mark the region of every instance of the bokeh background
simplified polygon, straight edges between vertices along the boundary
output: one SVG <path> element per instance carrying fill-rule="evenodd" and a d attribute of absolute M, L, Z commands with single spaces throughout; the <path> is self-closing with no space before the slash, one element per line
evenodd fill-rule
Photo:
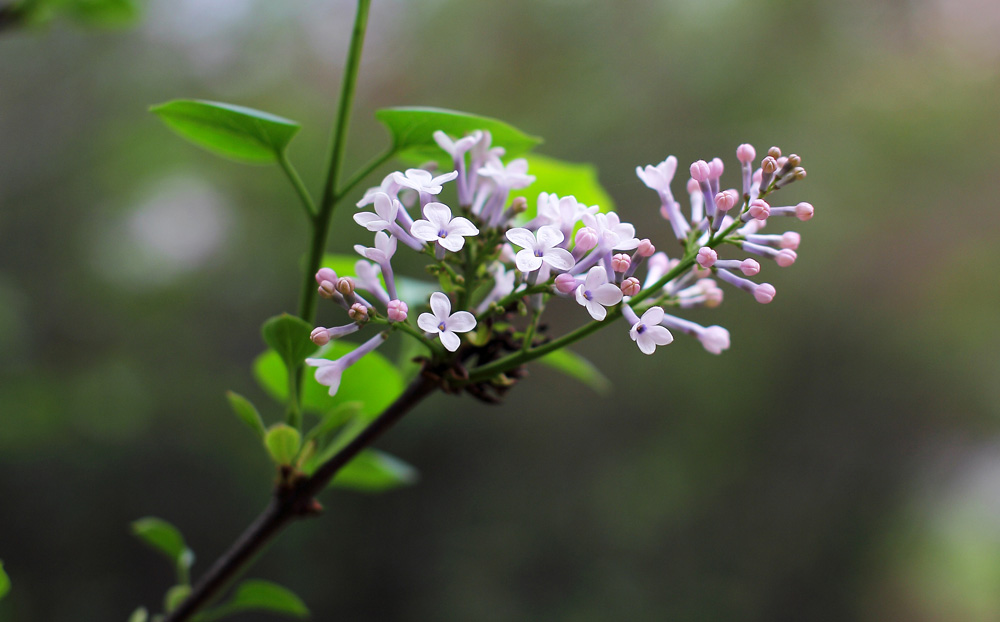
<path fill-rule="evenodd" d="M 328 492 L 325 517 L 295 526 L 263 556 L 252 574 L 294 587 L 320 620 L 1000 620 L 1000 292 L 994 267 L 1000 263 L 1000 5 L 988 0 L 683 0 L 674 2 L 530 0 L 499 2 L 375 0 L 348 148 L 352 167 L 381 151 L 388 139 L 371 112 L 390 105 L 434 105 L 495 116 L 546 139 L 543 154 L 595 164 L 621 212 L 654 240 L 669 236 L 655 197 L 634 175 L 635 165 L 724 156 L 735 186 L 733 150 L 742 141 L 802 154 L 810 177 L 782 192 L 815 205 L 795 267 L 764 267 L 779 296 L 766 308 L 730 289 L 723 307 L 690 317 L 730 328 L 734 347 L 718 358 L 683 336 L 651 358 L 641 355 L 619 326 L 579 347 L 615 384 L 608 397 L 540 367 L 499 408 L 441 394 L 430 399 L 379 445 L 421 468 L 419 485 L 380 496 Z M 249 376 L 263 318 L 295 308 L 306 230 L 295 197 L 276 168 L 249 168 L 212 157 L 174 137 L 145 109 L 175 97 L 211 98 L 268 110 L 304 124 L 290 152 L 310 187 L 318 188 L 354 8 L 346 1 L 149 0 L 137 20 L 110 28 L 64 21 L 0 32 L 0 554 L 15 586 L 0 608 L 2 622 L 122 620 L 140 603 L 156 609 L 173 576 L 163 561 L 128 535 L 128 523 L 148 514 L 179 525 L 199 557 L 197 575 L 265 505 L 273 473 L 264 454 L 227 409 L 225 389 L 249 395 L 274 419 L 281 416 Z M 345 249 L 361 236 L 344 208 L 337 217 L 330 249 Z"/>

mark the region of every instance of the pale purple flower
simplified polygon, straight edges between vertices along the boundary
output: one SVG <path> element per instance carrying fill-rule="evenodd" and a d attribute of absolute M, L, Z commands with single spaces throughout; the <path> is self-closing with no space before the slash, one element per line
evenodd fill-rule
<path fill-rule="evenodd" d="M 395 173 L 389 173 L 383 180 L 379 186 L 370 188 L 366 190 L 361 200 L 355 205 L 360 208 L 372 204 L 375 200 L 375 195 L 381 192 L 386 194 L 392 198 L 396 198 L 400 189 L 400 185 L 395 181 L 394 177 Z"/>
<path fill-rule="evenodd" d="M 402 208 L 398 200 L 383 192 L 376 192 L 373 199 L 375 213 L 367 212 L 359 212 L 354 215 L 354 220 L 360 225 L 373 232 L 389 229 L 392 224 L 395 223 L 398 211 Z"/>
<path fill-rule="evenodd" d="M 514 291 L 515 283 L 517 272 L 513 270 L 506 271 L 501 263 L 497 262 L 493 266 L 494 285 L 489 293 L 476 308 L 477 313 L 481 313 L 487 309 L 492 302 L 499 300 Z"/>
<path fill-rule="evenodd" d="M 663 309 L 659 307 L 652 307 L 645 311 L 639 320 L 633 324 L 629 332 L 631 339 L 636 342 L 639 348 L 644 354 L 652 355 L 657 346 L 668 345 L 673 341 L 673 337 L 667 328 L 659 325 L 665 315 Z"/>
<path fill-rule="evenodd" d="M 357 283 L 360 288 L 373 294 L 377 300 L 383 304 L 387 304 L 391 298 L 389 294 L 383 288 L 380 276 L 381 270 L 379 264 L 373 264 L 363 260 L 358 260 L 355 265 L 355 273 L 357 276 Z M 386 280 L 390 287 L 394 287 L 391 277 L 391 272 L 389 272 Z"/>
<path fill-rule="evenodd" d="M 395 252 L 397 247 L 397 242 L 395 238 L 388 235 L 383 231 L 378 231 L 375 236 L 374 244 L 374 248 L 370 248 L 359 245 L 354 245 L 354 250 L 360 255 L 370 260 L 380 264 L 386 263 L 391 259 Z"/>
<path fill-rule="evenodd" d="M 707 352 L 714 354 L 719 354 L 730 347 L 730 335 L 728 330 L 720 326 L 714 326 L 704 327 L 694 322 L 673 316 L 665 313 L 660 324 L 670 329 L 679 330 L 690 335 L 694 335 L 699 340 Z"/>
<path fill-rule="evenodd" d="M 456 333 L 463 333 L 473 330 L 477 323 L 475 317 L 467 311 L 459 311 L 453 314 L 451 312 L 451 302 L 446 294 L 439 292 L 434 292 L 430 297 L 431 313 L 421 313 L 417 320 L 417 325 L 425 332 L 438 335 L 444 347 L 452 353 L 459 348 L 461 341 Z"/>
<path fill-rule="evenodd" d="M 608 281 L 606 270 L 600 266 L 595 266 L 588 271 L 585 281 L 576 290 L 576 300 L 580 305 L 585 307 L 592 317 L 598 321 L 604 320 L 607 314 L 606 308 L 622 301 L 622 291 L 618 286 Z"/>
<path fill-rule="evenodd" d="M 507 231 L 506 236 L 509 241 L 523 249 L 515 255 L 515 264 L 520 271 L 528 273 L 541 268 L 544 263 L 558 270 L 565 271 L 570 270 L 575 263 L 572 254 L 564 249 L 557 247 L 564 239 L 562 232 L 552 226 L 541 226 L 535 234 L 524 228 L 514 228 Z"/>
<path fill-rule="evenodd" d="M 436 177 L 426 170 L 417 168 L 406 169 L 405 173 L 397 172 L 393 174 L 394 181 L 403 187 L 411 188 L 422 194 L 435 195 L 439 194 L 442 190 L 442 184 L 448 181 L 455 179 L 458 175 L 458 171 L 453 171 Z"/>
<path fill-rule="evenodd" d="M 449 207 L 441 203 L 431 202 L 424 206 L 423 212 L 425 219 L 415 221 L 411 227 L 411 232 L 416 238 L 430 242 L 436 242 L 449 251 L 457 252 L 463 248 L 465 242 L 463 237 L 479 235 L 479 231 L 472 222 L 463 217 L 452 218 L 452 213 Z"/>
<path fill-rule="evenodd" d="M 638 247 L 639 239 L 635 237 L 635 229 L 632 224 L 621 222 L 619 216 L 614 212 L 586 214 L 582 216 L 583 223 L 597 232 L 599 241 L 598 248 L 605 250 L 632 250 Z"/>
<path fill-rule="evenodd" d="M 455 169 L 458 173 L 457 182 L 457 192 L 460 206 L 471 206 L 473 184 L 468 178 L 467 170 L 465 164 L 465 154 L 482 140 L 483 131 L 477 130 L 466 136 L 455 141 L 442 131 L 438 130 L 432 135 L 439 146 L 451 155 Z"/>
<path fill-rule="evenodd" d="M 332 396 L 336 394 L 339 388 L 343 372 L 367 354 L 374 350 L 386 340 L 386 333 L 380 333 L 370 339 L 339 359 L 333 360 L 322 358 L 309 358 L 305 359 L 306 364 L 316 367 L 315 377 L 316 381 L 325 386 L 329 387 L 329 394 Z"/>
<path fill-rule="evenodd" d="M 554 193 L 541 192 L 537 202 L 537 217 L 527 226 L 538 225 L 550 225 L 560 229 L 568 239 L 574 227 L 584 214 L 593 214 L 599 211 L 599 206 L 588 206 L 580 202 L 573 196 L 560 197 Z"/>
<path fill-rule="evenodd" d="M 499 187 L 507 190 L 524 188 L 535 181 L 535 177 L 527 174 L 528 164 L 526 158 L 516 158 L 506 165 L 497 157 L 486 162 L 485 166 L 481 167 L 478 171 L 480 175 L 492 179 Z"/>
<path fill-rule="evenodd" d="M 677 158 L 672 155 L 666 158 L 663 162 L 655 166 L 649 165 L 645 167 L 636 167 L 636 173 L 646 186 L 658 192 L 663 197 L 672 197 L 670 186 L 675 174 L 677 167 Z"/>

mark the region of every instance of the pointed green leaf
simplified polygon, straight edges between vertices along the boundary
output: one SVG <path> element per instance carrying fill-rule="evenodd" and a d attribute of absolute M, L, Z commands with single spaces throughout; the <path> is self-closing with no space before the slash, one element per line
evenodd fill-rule
<path fill-rule="evenodd" d="M 166 612 L 170 612 L 177 608 L 187 597 L 191 591 L 191 587 L 188 585 L 175 585 L 168 590 L 164 598 L 164 608 Z"/>
<path fill-rule="evenodd" d="M 538 359 L 539 362 L 564 373 L 569 376 L 574 378 L 591 388 L 600 395 L 606 395 L 610 394 L 612 387 L 610 380 L 592 363 L 581 355 L 564 348 L 564 349 L 554 351 Z"/>
<path fill-rule="evenodd" d="M 418 480 L 418 473 L 415 468 L 401 460 L 378 450 L 369 449 L 361 452 L 338 472 L 330 483 L 331 487 L 374 493 L 390 490 L 401 486 L 412 485 Z"/>
<path fill-rule="evenodd" d="M 148 618 L 148 611 L 143 607 L 138 607 L 130 616 L 127 622 L 147 622 Z"/>
<path fill-rule="evenodd" d="M 348 402 L 339 405 L 329 412 L 323 415 L 320 420 L 309 432 L 306 437 L 306 440 L 316 440 L 321 441 L 327 435 L 359 416 L 363 405 L 361 402 Z"/>
<path fill-rule="evenodd" d="M 247 580 L 239 585 L 230 601 L 215 609 L 207 611 L 200 619 L 206 622 L 217 620 L 233 614 L 245 611 L 265 611 L 303 618 L 309 616 L 309 610 L 301 599 L 288 589 L 272 582 L 261 580 Z"/>
<path fill-rule="evenodd" d="M 132 23 L 139 17 L 140 11 L 135 0 L 81 0 L 69 1 L 63 0 L 52 4 L 72 18 L 88 24 L 103 26 L 123 26 Z"/>
<path fill-rule="evenodd" d="M 504 122 L 492 118 L 444 109 L 424 107 L 383 108 L 375 113 L 376 118 L 386 126 L 392 135 L 394 149 L 400 157 L 416 162 L 434 160 L 446 167 L 452 167 L 451 157 L 438 146 L 433 137 L 434 132 L 440 130 L 455 139 L 475 130 L 489 130 L 492 136 L 492 145 L 505 147 L 507 157 L 515 157 L 528 151 L 542 142 L 540 138 L 531 136 Z"/>
<path fill-rule="evenodd" d="M 603 213 L 614 209 L 614 204 L 612 199 L 600 184 L 596 167 L 590 164 L 568 162 L 537 154 L 528 154 L 528 173 L 536 177 L 536 181 L 529 187 L 511 192 L 511 197 L 523 196 L 528 202 L 528 210 L 520 218 L 527 220 L 534 217 L 537 212 L 537 199 L 540 192 L 554 193 L 561 197 L 572 195 L 580 202 L 589 206 L 598 205 Z"/>
<path fill-rule="evenodd" d="M 181 532 L 171 524 L 161 519 L 154 517 L 146 517 L 133 522 L 131 526 L 133 534 L 148 545 L 163 554 L 175 564 L 182 565 L 186 559 L 188 568 L 193 560 L 193 555 L 186 545 Z"/>
<path fill-rule="evenodd" d="M 380 413 L 402 393 L 404 386 L 398 370 L 377 351 L 369 354 L 344 371 L 339 389 L 335 396 L 330 396 L 328 387 L 319 384 L 314 377 L 315 368 L 307 367 L 302 389 L 302 406 L 304 410 L 316 413 L 327 413 L 341 403 L 357 401 L 363 403 L 362 414 L 372 417 Z M 288 389 L 286 368 L 277 352 L 270 350 L 257 357 L 254 363 L 254 374 L 262 388 L 280 403 L 286 403 Z M 335 341 L 319 350 L 313 357 L 337 359 L 352 351 L 357 345 L 349 342 Z"/>
<path fill-rule="evenodd" d="M 301 437 L 298 430 L 280 422 L 271 427 L 265 435 L 264 442 L 268 452 L 277 465 L 290 465 L 296 457 L 301 446 Z"/>
<path fill-rule="evenodd" d="M 313 327 L 302 319 L 288 314 L 283 314 L 269 319 L 262 325 L 262 335 L 267 345 L 279 354 L 287 367 L 293 368 L 299 365 L 304 359 L 315 351 L 317 347 L 310 338 Z"/>
<path fill-rule="evenodd" d="M 11 586 L 9 578 L 3 568 L 3 563 L 4 562 L 0 561 L 0 600 L 2 600 L 10 590 Z"/>
<path fill-rule="evenodd" d="M 266 430 L 262 419 L 259 413 L 252 403 L 244 397 L 232 391 L 228 391 L 226 394 L 228 401 L 233 411 L 239 418 L 259 439 L 263 440 Z"/>
<path fill-rule="evenodd" d="M 260 164 L 276 162 L 301 126 L 293 121 L 264 112 L 240 106 L 216 102 L 196 100 L 175 100 L 149 108 L 155 113 L 174 131 L 189 141 L 218 155 L 245 163 Z"/>

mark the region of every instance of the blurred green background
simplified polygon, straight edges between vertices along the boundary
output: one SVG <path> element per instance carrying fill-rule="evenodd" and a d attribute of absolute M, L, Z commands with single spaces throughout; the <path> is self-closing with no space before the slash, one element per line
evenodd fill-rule
<path fill-rule="evenodd" d="M 723 156 L 736 186 L 734 150 L 741 141 L 801 154 L 810 177 L 782 192 L 815 205 L 793 268 L 764 267 L 779 296 L 766 308 L 729 288 L 724 306 L 687 316 L 730 328 L 733 347 L 717 358 L 683 335 L 651 357 L 640 355 L 621 324 L 580 347 L 615 383 L 609 397 L 539 367 L 498 407 L 435 395 L 379 445 L 421 468 L 419 485 L 380 496 L 330 491 L 323 518 L 296 525 L 264 555 L 251 575 L 284 583 L 302 595 L 318 620 L 1000 620 L 1000 287 L 988 267 L 1000 264 L 1000 5 L 984 0 L 771 0 L 419 2 L 375 0 L 349 143 L 350 166 L 359 166 L 387 143 L 371 112 L 392 105 L 435 105 L 495 116 L 546 139 L 543 154 L 596 164 L 622 215 L 655 241 L 670 236 L 655 197 L 633 174 L 637 165 Z M 354 8 L 348 1 L 150 0 L 135 23 L 108 29 L 63 21 L 0 32 L 0 555 L 15 587 L 0 607 L 2 622 L 122 620 L 140 603 L 156 609 L 172 575 L 166 564 L 127 534 L 130 520 L 156 514 L 179 526 L 198 555 L 197 576 L 267 502 L 272 472 L 264 454 L 228 410 L 223 392 L 230 388 L 268 405 L 249 373 L 263 318 L 295 309 L 306 230 L 294 195 L 276 168 L 249 168 L 215 158 L 179 140 L 145 109 L 175 97 L 216 99 L 268 110 L 304 124 L 290 152 L 310 187 L 318 188 Z M 345 207 L 337 214 L 331 249 L 344 251 L 362 236 Z M 561 329 L 583 320 L 576 308 Z"/>

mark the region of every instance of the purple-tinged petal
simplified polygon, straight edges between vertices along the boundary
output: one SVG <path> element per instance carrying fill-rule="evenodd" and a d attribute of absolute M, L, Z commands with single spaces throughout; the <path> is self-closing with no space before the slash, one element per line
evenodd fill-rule
<path fill-rule="evenodd" d="M 471 236 L 478 235 L 480 232 L 471 221 L 463 217 L 457 217 L 452 219 L 448 229 L 452 233 L 463 236 Z"/>
<path fill-rule="evenodd" d="M 440 321 L 446 321 L 451 313 L 451 302 L 446 294 L 439 292 L 434 292 L 430 297 L 430 306 L 434 316 Z"/>
<path fill-rule="evenodd" d="M 450 316 L 446 322 L 447 330 L 462 333 L 473 330 L 477 323 L 474 315 L 466 311 L 458 311 Z"/>
<path fill-rule="evenodd" d="M 538 246 L 542 248 L 551 248 L 556 246 L 563 241 L 564 237 L 561 231 L 551 226 L 546 225 L 539 228 L 537 232 L 537 238 Z"/>
<path fill-rule="evenodd" d="M 459 252 L 464 246 L 465 241 L 463 236 L 449 232 L 447 236 L 439 239 L 437 241 L 442 247 L 451 252 Z"/>
<path fill-rule="evenodd" d="M 440 332 L 439 337 L 443 346 L 449 351 L 453 352 L 457 350 L 461 344 L 461 340 L 455 333 L 450 330 Z"/>
<path fill-rule="evenodd" d="M 438 240 L 439 236 L 440 228 L 436 226 L 427 220 L 420 220 L 414 221 L 410 228 L 411 235 L 421 240 L 432 242 Z"/>
<path fill-rule="evenodd" d="M 515 256 L 515 264 L 519 271 L 527 273 L 536 270 L 542 265 L 543 261 L 541 257 L 536 257 L 533 250 L 525 249 L 518 252 Z"/>
<path fill-rule="evenodd" d="M 536 243 L 535 236 L 529 231 L 527 229 L 518 227 L 519 228 L 513 228 L 507 231 L 506 234 L 507 239 L 514 244 L 525 249 L 534 250 Z"/>
<path fill-rule="evenodd" d="M 588 301 L 586 307 L 592 318 L 598 321 L 602 321 L 606 318 L 607 312 L 604 306 L 595 301 Z"/>
<path fill-rule="evenodd" d="M 590 291 L 593 300 L 605 306 L 614 305 L 621 301 L 623 295 L 619 287 L 610 283 L 605 283 Z"/>
<path fill-rule="evenodd" d="M 426 219 L 440 230 L 448 228 L 452 215 L 450 208 L 445 204 L 437 202 L 429 202 L 423 209 L 423 213 Z"/>
<path fill-rule="evenodd" d="M 428 333 L 438 333 L 441 331 L 438 327 L 441 321 L 432 314 L 430 313 L 421 313 L 417 319 L 417 324 L 419 328 Z"/>
<path fill-rule="evenodd" d="M 565 249 L 555 248 L 550 248 L 544 251 L 542 259 L 551 266 L 558 270 L 567 271 L 571 269 L 576 263 L 571 253 Z"/>

